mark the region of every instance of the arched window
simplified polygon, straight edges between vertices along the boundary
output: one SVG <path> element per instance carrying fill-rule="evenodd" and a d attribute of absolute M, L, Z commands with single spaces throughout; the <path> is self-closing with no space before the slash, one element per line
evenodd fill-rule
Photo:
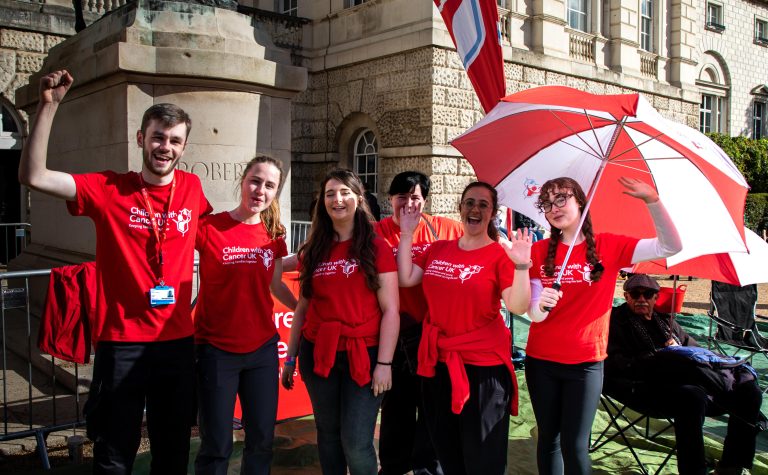
<path fill-rule="evenodd" d="M 701 93 L 701 99 L 699 112 L 700 118 L 699 130 L 704 133 L 714 132 L 723 133 L 729 133 L 729 117 L 728 113 L 729 91 L 729 82 L 725 67 L 716 56 L 709 52 L 705 52 L 700 62 L 701 66 L 696 83 Z"/>
<path fill-rule="evenodd" d="M 22 206 L 27 200 L 22 198 L 22 190 L 17 178 L 22 146 L 22 124 L 21 119 L 10 102 L 0 97 L 0 223 L 19 223 L 22 219 Z M 0 227 L 0 264 L 6 264 L 18 255 L 27 243 L 26 227 L 16 225 Z"/>
<path fill-rule="evenodd" d="M 4 104 L 0 103 L 0 149 L 8 150 L 9 149 L 21 149 L 21 134 L 19 120 L 14 112 Z"/>
<path fill-rule="evenodd" d="M 360 132 L 354 143 L 354 170 L 359 176 L 366 186 L 369 191 L 375 195 L 378 191 L 378 144 L 375 134 L 369 129 L 365 129 Z"/>

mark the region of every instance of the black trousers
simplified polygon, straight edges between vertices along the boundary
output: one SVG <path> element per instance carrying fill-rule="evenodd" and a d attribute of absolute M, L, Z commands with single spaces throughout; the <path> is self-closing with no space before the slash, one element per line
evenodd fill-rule
<path fill-rule="evenodd" d="M 187 474 L 191 430 L 195 417 L 194 366 L 194 344 L 192 336 L 183 339 L 160 342 L 139 343 L 103 342 L 98 344 L 95 356 L 93 377 L 85 410 L 88 436 L 94 441 L 94 474 L 130 474 L 140 442 L 142 421 L 145 408 L 151 455 L 151 474 L 156 475 Z"/>
<path fill-rule="evenodd" d="M 730 414 L 720 466 L 751 469 L 755 453 L 758 431 L 755 426 L 758 421 L 762 399 L 762 394 L 757 384 L 751 380 L 734 386 L 733 390 L 714 398 L 710 397 L 705 390 L 698 386 L 690 385 L 650 389 L 645 386 L 640 386 L 636 399 L 641 400 L 649 409 L 673 416 L 675 423 L 678 467 L 680 475 L 696 475 L 708 473 L 703 440 L 703 426 L 706 416 L 726 413 Z"/>
<path fill-rule="evenodd" d="M 510 419 L 510 403 L 512 395 L 512 381 L 507 367 L 503 365 L 486 367 L 465 365 L 470 387 L 470 395 L 460 414 L 454 414 L 451 409 L 451 384 L 446 365 L 439 362 L 436 367 L 436 375 L 432 378 L 423 378 L 424 404 L 427 426 L 443 471 L 447 475 L 502 475 L 506 474 L 509 423 Z"/>
<path fill-rule="evenodd" d="M 392 389 L 386 392 L 381 406 L 379 453 L 381 469 L 379 473 L 383 475 L 402 475 L 410 471 L 417 475 L 443 475 L 427 430 L 422 400 L 421 378 L 413 373 L 402 348 L 399 344 L 394 354 L 392 369 Z M 421 327 L 417 325 L 406 331 L 416 331 L 420 333 Z"/>
<path fill-rule="evenodd" d="M 195 461 L 195 474 L 200 475 L 227 475 L 229 460 L 233 449 L 232 426 L 236 395 L 240 396 L 245 440 L 240 474 L 245 475 L 269 475 L 272 459 L 274 433 L 278 402 L 278 358 L 277 343 L 279 338 L 276 334 L 271 340 L 252 352 L 240 354 L 227 352 L 208 344 L 197 345 L 197 358 L 199 421 L 201 445 Z"/>
<path fill-rule="evenodd" d="M 538 359 L 528 356 L 526 360 L 525 372 L 528 389 L 538 428 L 537 453 L 537 464 L 539 473 L 543 475 L 586 475 L 592 473 L 591 460 L 588 452 L 591 429 L 597 409 L 603 384 L 603 362 L 591 362 L 575 364 L 566 364 Z"/>

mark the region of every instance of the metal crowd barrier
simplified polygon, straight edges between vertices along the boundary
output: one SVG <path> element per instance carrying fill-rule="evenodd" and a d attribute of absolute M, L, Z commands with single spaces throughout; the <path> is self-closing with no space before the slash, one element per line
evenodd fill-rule
<path fill-rule="evenodd" d="M 0 264 L 7 265 L 9 261 L 18 256 L 24 249 L 29 241 L 31 226 L 29 223 L 0 223 Z"/>
<path fill-rule="evenodd" d="M 81 398 L 80 385 L 81 370 L 80 365 L 56 359 L 52 356 L 40 353 L 37 347 L 37 335 L 31 312 L 31 291 L 47 292 L 47 284 L 51 269 L 0 272 L 0 323 L 2 367 L 2 430 L 0 434 L 0 443 L 34 437 L 43 467 L 47 470 L 51 468 L 46 441 L 50 433 L 72 430 L 74 436 L 77 428 L 85 425 L 82 409 L 86 396 Z M 193 280 L 195 289 L 199 286 L 198 263 L 195 259 Z M 16 373 L 16 380 L 23 379 L 25 383 L 9 385 L 10 373 Z M 61 384 L 65 373 L 70 380 L 67 388 Z M 72 369 L 74 378 L 61 368 L 62 364 Z M 37 301 L 44 301 L 43 295 Z"/>
<path fill-rule="evenodd" d="M 291 240 L 290 245 L 289 252 L 294 253 L 298 250 L 301 245 L 305 242 L 309 234 L 310 227 L 311 225 L 311 221 L 291 221 Z"/>
<path fill-rule="evenodd" d="M 37 443 L 37 450 L 45 469 L 51 469 L 46 443 L 49 433 L 75 429 L 84 425 L 79 390 L 80 365 L 74 364 L 74 390 L 61 391 L 63 387 L 58 380 L 56 358 L 39 354 L 33 329 L 30 307 L 30 280 L 35 279 L 47 279 L 51 269 L 0 273 L 2 288 L 0 303 L 0 327 L 2 331 L 2 406 L 3 422 L 0 443 L 34 436 Z M 24 384 L 9 389 L 9 376 L 13 370 L 26 380 L 26 397 L 10 401 L 8 393 L 12 390 L 17 394 L 24 391 Z M 33 378 L 34 360 L 40 364 L 50 358 L 50 371 L 41 378 L 37 373 Z M 13 338 L 14 350 L 9 349 L 9 336 Z M 8 365 L 11 358 L 23 361 L 12 364 L 13 368 Z M 39 373 L 44 374 L 46 370 L 38 366 Z M 46 284 L 38 281 L 42 288 L 47 288 Z M 15 355 L 9 355 L 9 351 L 13 351 Z"/>

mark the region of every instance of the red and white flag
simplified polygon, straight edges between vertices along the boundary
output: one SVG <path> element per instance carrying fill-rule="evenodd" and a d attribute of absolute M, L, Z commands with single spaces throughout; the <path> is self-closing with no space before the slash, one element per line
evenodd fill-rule
<path fill-rule="evenodd" d="M 487 112 L 494 107 L 505 94 L 505 85 L 496 0 L 434 0 L 451 35 L 460 57 L 483 108 Z"/>

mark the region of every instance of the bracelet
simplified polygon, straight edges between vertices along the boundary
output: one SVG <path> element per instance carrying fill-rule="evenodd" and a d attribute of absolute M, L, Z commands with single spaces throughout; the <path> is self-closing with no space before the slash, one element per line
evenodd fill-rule
<path fill-rule="evenodd" d="M 532 261 L 530 261 L 528 262 L 523 264 L 519 264 L 515 263 L 515 270 L 529 270 L 532 266 Z"/>
<path fill-rule="evenodd" d="M 390 366 L 392 365 L 392 361 L 387 362 L 377 361 L 377 364 L 386 366 Z"/>
<path fill-rule="evenodd" d="M 284 365 L 287 366 L 296 366 L 297 357 L 295 356 L 287 356 Z"/>

